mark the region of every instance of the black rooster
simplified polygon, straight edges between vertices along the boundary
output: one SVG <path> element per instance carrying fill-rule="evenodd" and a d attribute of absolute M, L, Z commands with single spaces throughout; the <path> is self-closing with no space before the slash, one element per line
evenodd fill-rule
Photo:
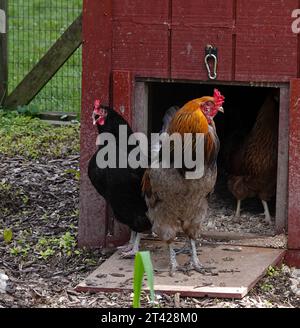
<path fill-rule="evenodd" d="M 100 168 L 97 164 L 97 156 L 100 150 L 108 145 L 100 145 L 95 153 L 89 161 L 88 170 L 88 175 L 93 185 L 98 192 L 110 205 L 117 220 L 126 225 L 132 230 L 131 237 L 128 245 L 122 246 L 122 258 L 132 257 L 139 249 L 140 237 L 140 233 L 151 229 L 151 224 L 146 215 L 147 207 L 141 191 L 141 181 L 145 170 L 142 168 L 133 169 L 128 164 L 128 156 L 126 156 L 127 164 L 127 168 L 120 168 L 119 151 L 126 150 L 120 149 L 119 138 L 119 126 L 127 126 L 127 142 L 128 138 L 133 132 L 124 118 L 111 108 L 101 105 L 100 101 L 96 100 L 94 105 L 93 116 L 93 124 L 97 126 L 100 138 L 102 133 L 110 133 L 115 136 L 116 144 L 116 167 L 112 168 L 108 167 L 104 168 Z M 127 151 L 125 155 L 137 146 L 127 145 Z"/>

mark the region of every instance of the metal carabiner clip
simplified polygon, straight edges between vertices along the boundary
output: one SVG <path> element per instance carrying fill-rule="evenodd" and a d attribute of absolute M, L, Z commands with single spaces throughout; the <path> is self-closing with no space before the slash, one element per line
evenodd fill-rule
<path fill-rule="evenodd" d="M 209 79 L 214 80 L 217 78 L 217 67 L 218 61 L 217 56 L 211 53 L 208 53 L 205 57 L 205 63 L 208 73 L 208 75 Z M 212 75 L 211 70 L 209 64 L 209 59 L 212 58 L 214 62 L 213 67 L 213 73 Z"/>

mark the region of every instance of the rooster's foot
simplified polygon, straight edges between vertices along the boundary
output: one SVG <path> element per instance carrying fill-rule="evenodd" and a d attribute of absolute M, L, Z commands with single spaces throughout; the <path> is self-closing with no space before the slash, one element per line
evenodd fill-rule
<path fill-rule="evenodd" d="M 215 267 L 207 267 L 202 264 L 201 263 L 197 255 L 196 243 L 194 239 L 190 239 L 191 247 L 191 258 L 189 263 L 188 266 L 189 271 L 194 270 L 198 272 L 203 274 L 206 273 L 211 273 L 212 270 L 217 268 Z"/>
<path fill-rule="evenodd" d="M 133 249 L 129 250 L 131 251 L 127 251 L 121 252 L 120 257 L 122 259 L 132 259 L 136 256 L 134 255 L 139 251 L 137 251 Z"/>
<path fill-rule="evenodd" d="M 176 263 L 176 265 L 172 265 L 171 263 L 170 267 L 169 274 L 170 277 L 174 277 L 174 276 L 177 270 L 178 271 L 179 271 L 179 267 Z"/>
<path fill-rule="evenodd" d="M 264 217 L 264 222 L 269 225 L 272 223 L 271 216 L 269 210 L 268 205 L 266 201 L 262 200 L 262 202 L 264 209 L 264 213 L 265 219 Z"/>
<path fill-rule="evenodd" d="M 264 223 L 267 225 L 271 225 L 272 223 L 271 217 L 269 218 L 264 218 Z"/>
<path fill-rule="evenodd" d="M 211 267 L 202 265 L 200 262 L 196 263 L 194 261 L 190 261 L 186 267 L 185 265 L 185 272 L 188 274 L 190 274 L 191 271 L 196 271 L 202 274 L 207 274 L 205 273 L 213 274 L 215 272 L 216 268 L 217 267 Z"/>
<path fill-rule="evenodd" d="M 135 246 L 136 238 L 137 240 L 138 234 L 136 232 L 132 231 L 131 234 L 130 239 L 127 244 L 118 247 L 116 248 L 122 251 L 122 253 L 127 253 L 132 251 Z"/>
<path fill-rule="evenodd" d="M 117 249 L 121 250 L 122 252 L 123 253 L 124 253 L 132 251 L 133 247 L 133 244 L 125 244 L 125 245 L 117 247 Z"/>
<path fill-rule="evenodd" d="M 132 232 L 131 238 L 128 245 L 128 248 L 123 250 L 121 253 L 120 257 L 124 259 L 130 259 L 135 257 L 135 255 L 139 250 L 139 246 L 141 237 L 140 233 L 138 233 Z"/>

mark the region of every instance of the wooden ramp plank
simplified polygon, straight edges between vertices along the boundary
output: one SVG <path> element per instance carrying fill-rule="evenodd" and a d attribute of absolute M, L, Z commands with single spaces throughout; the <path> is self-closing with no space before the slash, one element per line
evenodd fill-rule
<path fill-rule="evenodd" d="M 223 245 L 211 245 L 198 248 L 199 259 L 206 265 L 216 267 L 217 275 L 207 274 L 203 274 L 193 271 L 189 276 L 178 271 L 173 278 L 168 275 L 168 251 L 163 243 L 156 241 L 143 241 L 142 249 L 151 251 L 152 261 L 154 266 L 155 274 L 154 280 L 156 293 L 162 292 L 170 294 L 179 292 L 182 296 L 198 297 L 202 297 L 206 296 L 224 298 L 243 298 L 249 291 L 265 273 L 269 266 L 278 264 L 283 258 L 285 250 L 254 247 Z M 113 292 L 132 291 L 134 259 L 120 259 L 120 254 L 118 250 L 75 288 L 79 291 L 102 292 Z M 188 259 L 188 255 L 180 254 L 177 258 L 180 265 L 186 263 Z M 183 246 L 183 243 L 178 243 L 177 247 Z M 147 289 L 145 282 L 143 287 Z"/>

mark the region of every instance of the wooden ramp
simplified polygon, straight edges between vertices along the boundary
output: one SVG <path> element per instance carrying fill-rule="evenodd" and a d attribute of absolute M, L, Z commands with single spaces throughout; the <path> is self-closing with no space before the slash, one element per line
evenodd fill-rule
<path fill-rule="evenodd" d="M 155 273 L 154 281 L 156 293 L 162 292 L 168 294 L 179 293 L 184 296 L 199 297 L 205 296 L 223 298 L 243 298 L 265 273 L 269 266 L 273 266 L 279 263 L 283 258 L 285 250 L 268 248 L 224 245 L 207 245 L 198 248 L 198 254 L 200 259 L 205 265 L 216 268 L 209 274 L 203 274 L 193 271 L 188 275 L 177 271 L 174 277 L 170 277 L 168 273 L 168 251 L 166 247 L 162 242 L 153 241 L 143 241 L 141 250 L 150 250 Z M 76 286 L 76 291 L 109 292 L 132 291 L 134 259 L 120 259 L 120 253 L 117 251 L 82 282 Z M 179 264 L 183 264 L 187 262 L 189 255 L 181 254 L 177 256 Z M 179 248 L 184 245 L 179 242 L 176 246 Z"/>

